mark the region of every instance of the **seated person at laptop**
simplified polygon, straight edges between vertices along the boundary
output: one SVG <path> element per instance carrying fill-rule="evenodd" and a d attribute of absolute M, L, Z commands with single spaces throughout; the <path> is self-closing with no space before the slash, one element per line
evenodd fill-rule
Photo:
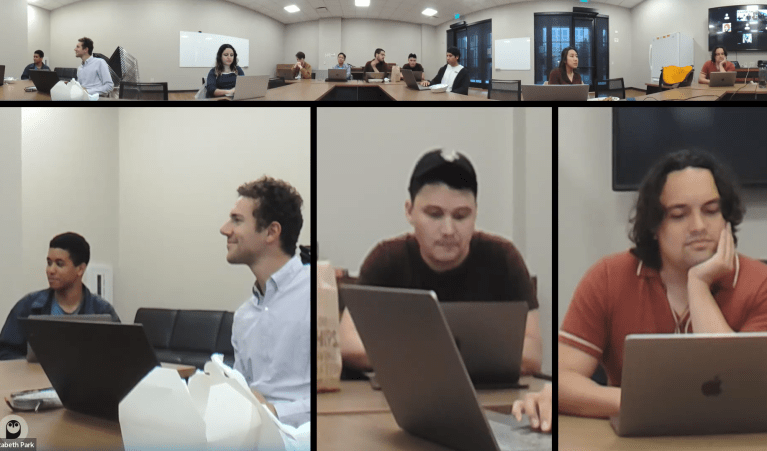
<path fill-rule="evenodd" d="M 237 65 L 238 61 L 236 50 L 229 44 L 222 44 L 219 49 L 216 58 L 216 66 L 209 71 L 206 83 L 206 97 L 208 98 L 234 95 L 236 86 L 237 76 L 245 76 L 244 71 Z"/>
<path fill-rule="evenodd" d="M 408 63 L 402 66 L 402 69 L 410 70 L 415 72 L 419 71 L 423 72 L 424 70 L 421 64 L 417 62 L 417 58 L 416 54 L 412 53 L 408 57 Z M 404 76 L 401 75 L 401 79 L 404 79 Z"/>
<path fill-rule="evenodd" d="M 448 84 L 447 92 L 452 92 L 458 94 L 468 95 L 469 84 L 470 82 L 468 70 L 459 64 L 460 52 L 457 47 L 451 47 L 447 49 L 446 58 L 447 64 L 440 69 L 436 77 L 432 81 L 424 80 L 421 83 L 422 86 L 429 86 L 433 84 Z"/>
<path fill-rule="evenodd" d="M 377 48 L 374 55 L 374 59 L 366 63 L 364 68 L 364 72 L 384 72 L 384 73 L 388 71 L 388 65 L 385 61 L 385 52 L 382 48 Z"/>
<path fill-rule="evenodd" d="M 587 272 L 576 289 L 559 332 L 558 404 L 560 413 L 593 417 L 609 417 L 619 414 L 620 407 L 624 341 L 627 335 L 634 333 L 725 333 L 767 330 L 767 265 L 735 252 L 735 232 L 743 217 L 744 210 L 732 175 L 708 153 L 695 151 L 679 151 L 664 156 L 648 172 L 640 186 L 629 236 L 635 246 L 628 251 L 604 257 Z M 600 386 L 591 379 L 600 363 L 606 371 L 608 386 Z"/>
<path fill-rule="evenodd" d="M 577 71 L 578 63 L 578 54 L 574 47 L 567 47 L 562 52 L 560 60 L 559 67 L 551 71 L 548 82 L 549 85 L 574 84 L 583 84 L 580 75 Z"/>
<path fill-rule="evenodd" d="M 92 56 L 94 45 L 93 41 L 86 37 L 79 39 L 75 49 L 76 56 L 82 60 L 82 64 L 77 68 L 77 80 L 89 94 L 106 94 L 112 91 L 114 85 L 107 62 L 103 59 Z"/>
<path fill-rule="evenodd" d="M 238 189 L 239 197 L 230 213 L 230 218 L 219 231 L 227 237 L 227 261 L 231 264 L 246 264 L 256 277 L 251 297 L 239 307 L 234 316 L 232 330 L 232 342 L 235 360 L 234 368 L 243 374 L 251 389 L 283 423 L 298 426 L 310 420 L 311 380 L 311 335 L 310 266 L 304 266 L 296 252 L 296 245 L 303 222 L 301 213 L 302 199 L 298 192 L 286 182 L 265 176 L 257 180 L 241 185 Z"/>
<path fill-rule="evenodd" d="M 300 73 L 300 79 L 311 79 L 312 69 L 310 64 L 305 61 L 305 55 L 303 52 L 299 51 L 295 56 L 297 60 L 296 64 L 292 68 L 292 72 L 293 78 L 298 78 L 298 74 Z"/>
<path fill-rule="evenodd" d="M 510 241 L 495 235 L 475 230 L 477 181 L 474 168 L 465 156 L 454 151 L 434 150 L 423 155 L 416 165 L 410 180 L 410 197 L 405 204 L 406 218 L 414 228 L 414 232 L 381 242 L 367 256 L 361 268 L 358 283 L 362 285 L 434 290 L 440 302 L 459 301 L 497 301 L 526 302 L 529 309 L 523 349 L 521 374 L 530 374 L 541 370 L 542 346 L 539 325 L 538 305 L 528 271 L 521 255 Z M 346 367 L 364 371 L 371 369 L 366 352 L 349 313 L 345 309 L 339 329 L 342 358 Z"/>
<path fill-rule="evenodd" d="M 33 57 L 33 63 L 26 66 L 21 76 L 21 80 L 29 80 L 29 71 L 34 70 L 51 70 L 48 66 L 43 63 L 44 54 L 42 50 L 35 50 Z"/>
<path fill-rule="evenodd" d="M 91 293 L 81 281 L 90 257 L 89 245 L 83 237 L 75 233 L 69 232 L 55 236 L 50 242 L 46 273 L 49 285 L 48 289 L 30 293 L 17 302 L 9 314 L 0 334 L 0 360 L 24 358 L 27 353 L 27 344 L 26 335 L 21 326 L 19 319 L 35 315 L 111 314 L 115 322 L 119 319 L 112 305 L 97 295 Z"/>
<path fill-rule="evenodd" d="M 716 46 L 712 52 L 710 60 L 705 62 L 701 70 L 698 80 L 699 84 L 710 84 L 710 73 L 714 72 L 737 71 L 733 63 L 727 60 L 727 50 L 721 46 Z"/>
<path fill-rule="evenodd" d="M 512 413 L 518 421 L 522 421 L 522 415 L 528 415 L 531 427 L 535 430 L 539 430 L 543 432 L 551 432 L 552 416 L 552 384 L 548 382 L 540 392 L 528 393 L 523 400 L 516 400 L 513 404 Z"/>
<path fill-rule="evenodd" d="M 346 80 L 352 80 L 351 69 L 351 65 L 345 63 L 346 54 L 340 52 L 337 57 L 338 64 L 330 69 L 342 69 L 346 70 Z"/>

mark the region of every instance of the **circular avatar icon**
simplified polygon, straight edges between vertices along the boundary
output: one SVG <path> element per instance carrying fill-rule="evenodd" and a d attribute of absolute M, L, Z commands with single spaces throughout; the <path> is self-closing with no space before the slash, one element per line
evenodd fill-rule
<path fill-rule="evenodd" d="M 28 426 L 25 420 L 19 416 L 15 415 L 8 415 L 0 420 L 0 438 L 9 439 L 23 439 L 28 437 Z"/>

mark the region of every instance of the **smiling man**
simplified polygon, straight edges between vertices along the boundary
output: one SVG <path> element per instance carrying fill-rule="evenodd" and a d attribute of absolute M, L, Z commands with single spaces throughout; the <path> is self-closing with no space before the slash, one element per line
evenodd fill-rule
<path fill-rule="evenodd" d="M 19 319 L 35 315 L 111 314 L 114 321 L 120 321 L 112 305 L 97 295 L 90 292 L 81 281 L 90 258 L 90 247 L 86 240 L 76 233 L 68 232 L 55 237 L 50 241 L 46 272 L 49 288 L 28 294 L 18 302 L 10 312 L 0 335 L 0 360 L 23 358 L 27 352 L 27 344 L 26 335 L 21 327 Z"/>
<path fill-rule="evenodd" d="M 541 370 L 542 353 L 538 308 L 529 274 L 522 257 L 512 243 L 498 236 L 474 230 L 477 211 L 477 178 L 473 167 L 465 156 L 454 151 L 434 150 L 423 155 L 418 162 L 411 177 L 409 189 L 410 197 L 405 203 L 405 215 L 415 232 L 380 242 L 366 258 L 360 271 L 359 284 L 366 285 L 433 290 L 441 301 L 514 301 L 527 302 L 529 308 L 523 353 L 522 374 L 530 374 Z M 340 325 L 341 349 L 345 367 L 366 371 L 371 369 L 365 350 L 348 311 L 344 311 Z"/>
<path fill-rule="evenodd" d="M 76 57 L 81 59 L 82 63 L 77 70 L 77 81 L 86 89 L 89 94 L 106 94 L 112 91 L 114 85 L 107 62 L 103 59 L 92 56 L 94 45 L 93 41 L 86 37 L 79 39 L 74 50 Z"/>
<path fill-rule="evenodd" d="M 235 312 L 232 330 L 232 341 L 235 359 L 234 368 L 243 374 L 250 387 L 283 423 L 297 426 L 310 421 L 311 378 L 311 361 L 310 266 L 304 266 L 296 254 L 297 242 L 303 222 L 301 211 L 302 199 L 298 192 L 286 182 L 265 176 L 257 180 L 241 185 L 238 189 L 239 197 L 230 213 L 230 218 L 219 231 L 227 238 L 227 262 L 248 265 L 256 278 L 251 297 Z"/>
<path fill-rule="evenodd" d="M 583 278 L 576 289 L 559 333 L 559 412 L 592 417 L 608 417 L 619 414 L 620 406 L 624 340 L 631 333 L 724 333 L 767 330 L 767 265 L 737 253 L 735 233 L 743 218 L 744 210 L 732 175 L 710 155 L 704 152 L 680 151 L 665 156 L 650 169 L 639 189 L 630 235 L 635 247 L 625 252 L 605 257 L 594 265 Z M 605 369 L 609 386 L 600 386 L 591 379 L 599 364 Z"/>

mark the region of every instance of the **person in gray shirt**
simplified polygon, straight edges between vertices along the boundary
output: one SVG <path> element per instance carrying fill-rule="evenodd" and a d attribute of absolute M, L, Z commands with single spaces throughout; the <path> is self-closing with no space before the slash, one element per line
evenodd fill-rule
<path fill-rule="evenodd" d="M 90 94 L 108 94 L 114 87 L 108 65 L 103 59 L 93 57 L 92 54 L 94 46 L 93 41 L 86 37 L 79 39 L 75 49 L 75 56 L 82 59 L 82 65 L 77 68 L 77 80 L 86 90 Z"/>

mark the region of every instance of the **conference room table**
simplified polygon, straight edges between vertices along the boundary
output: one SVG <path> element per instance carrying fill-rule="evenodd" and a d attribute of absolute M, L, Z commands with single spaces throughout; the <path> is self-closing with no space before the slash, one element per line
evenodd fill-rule
<path fill-rule="evenodd" d="M 71 411 L 64 408 L 34 412 L 14 412 L 6 402 L 0 402 L 0 419 L 10 415 L 16 415 L 23 418 L 28 426 L 28 438 L 36 438 L 38 450 L 57 449 L 81 449 L 124 450 L 119 423 Z M 0 396 L 3 400 L 10 399 L 11 393 L 27 390 L 47 388 L 52 386 L 39 363 L 29 363 L 23 359 L 18 360 L 0 361 Z M 190 377 L 194 372 L 195 368 L 187 365 L 177 365 L 162 363 L 163 367 L 176 368 L 182 377 Z"/>
<path fill-rule="evenodd" d="M 741 83 L 734 86 L 724 87 L 711 87 L 707 85 L 694 83 L 690 86 L 671 89 L 666 90 L 647 95 L 634 97 L 636 101 L 706 101 L 729 100 L 767 100 L 767 88 L 759 88 L 757 84 L 745 84 Z"/>
<path fill-rule="evenodd" d="M 10 83 L 6 81 L 0 88 L 0 101 L 51 101 L 51 97 L 50 94 L 44 94 L 36 91 L 32 92 L 25 92 L 26 87 L 35 86 L 31 80 L 17 80 Z M 105 97 L 99 97 L 98 101 L 115 101 L 120 99 Z"/>
<path fill-rule="evenodd" d="M 317 451 L 327 451 L 345 449 L 356 450 L 361 449 L 385 451 L 391 450 L 414 451 L 445 451 L 450 449 L 443 446 L 412 435 L 399 428 L 392 414 L 382 391 L 373 389 L 369 381 L 341 381 L 341 391 L 317 394 Z M 488 416 L 510 413 L 513 402 L 518 399 L 522 399 L 528 391 L 541 391 L 546 381 L 528 376 L 520 379 L 520 384 L 530 384 L 528 389 L 508 389 L 476 390 L 479 403 L 487 410 Z"/>
<path fill-rule="evenodd" d="M 632 437 L 618 437 L 613 430 L 608 420 L 586 418 L 564 415 L 558 415 L 558 451 L 654 451 L 677 450 L 704 451 L 709 450 L 750 451 L 767 449 L 767 433 L 753 434 L 734 434 L 690 436 Z"/>

